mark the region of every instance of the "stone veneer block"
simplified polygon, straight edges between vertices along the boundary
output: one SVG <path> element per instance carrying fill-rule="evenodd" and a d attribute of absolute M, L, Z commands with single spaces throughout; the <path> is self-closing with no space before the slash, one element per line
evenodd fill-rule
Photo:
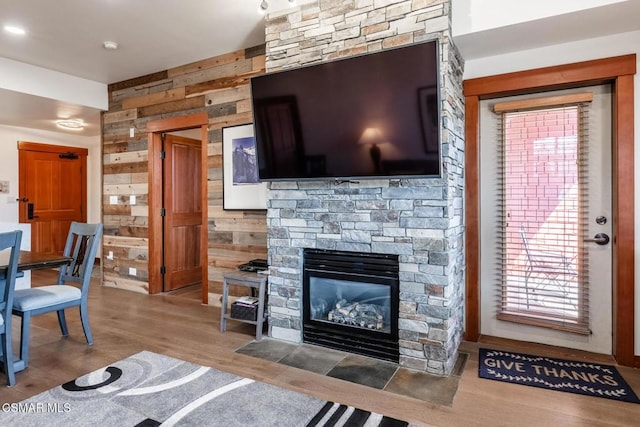
<path fill-rule="evenodd" d="M 441 178 L 364 180 L 359 183 L 338 184 L 332 181 L 288 182 L 270 182 L 268 206 L 268 253 L 270 268 L 270 337 L 300 343 L 301 329 L 302 247 L 400 255 L 400 366 L 447 376 L 453 368 L 463 328 L 464 262 L 463 234 L 464 138 L 464 98 L 462 92 L 463 61 L 452 41 L 450 24 L 451 0 L 321 0 L 310 4 L 268 15 L 266 21 L 266 69 L 273 71 L 436 39 L 440 48 L 440 74 L 442 174 Z"/>

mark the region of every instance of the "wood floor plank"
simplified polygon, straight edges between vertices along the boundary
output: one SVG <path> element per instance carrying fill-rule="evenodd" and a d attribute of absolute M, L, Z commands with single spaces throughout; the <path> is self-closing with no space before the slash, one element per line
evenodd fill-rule
<path fill-rule="evenodd" d="M 233 373 L 325 399 L 339 402 L 423 425 L 444 426 L 616 426 L 636 426 L 640 417 L 640 405 L 482 379 L 478 377 L 478 349 L 482 347 L 613 364 L 611 358 L 547 346 L 485 338 L 479 343 L 462 342 L 461 349 L 470 355 L 461 377 L 457 393 L 451 408 L 370 388 L 234 352 L 255 338 L 253 325 L 229 322 L 226 334 L 219 331 L 220 308 L 201 305 L 198 294 L 184 290 L 172 294 L 147 295 L 101 286 L 99 279 L 95 278 L 90 292 L 89 311 L 95 343 L 91 347 L 86 345 L 77 310 L 70 310 L 67 315 L 70 337 L 61 337 L 55 314 L 36 316 L 32 321 L 31 359 L 29 369 L 17 374 L 17 385 L 12 388 L 0 385 L 0 403 L 10 403 L 19 401 L 143 350 L 147 350 Z M 623 367 L 619 371 L 640 396 L 640 370 Z M 32 280 L 35 285 L 55 281 L 55 271 L 33 270 Z M 18 346 L 19 318 L 14 319 L 14 343 Z"/>

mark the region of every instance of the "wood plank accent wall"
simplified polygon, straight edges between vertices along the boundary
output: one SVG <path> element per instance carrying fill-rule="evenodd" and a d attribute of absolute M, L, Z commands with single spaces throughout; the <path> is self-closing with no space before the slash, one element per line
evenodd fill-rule
<path fill-rule="evenodd" d="M 255 258 L 267 258 L 266 211 L 223 211 L 222 158 L 222 127 L 251 123 L 253 119 L 251 108 L 249 82 L 250 77 L 265 73 L 265 48 L 261 45 L 109 85 L 109 111 L 103 114 L 103 220 L 104 224 L 103 257 L 104 285 L 144 293 L 149 291 L 149 271 L 148 146 L 146 125 L 149 121 L 206 112 L 208 116 L 209 129 L 207 145 L 208 159 L 208 275 L 207 292 L 203 292 L 203 303 L 219 305 L 223 272 L 236 269 L 237 265 Z M 129 195 L 136 195 L 136 204 L 132 206 L 129 202 Z M 136 267 L 136 275 L 129 275 L 129 267 Z M 111 196 L 115 196 L 118 204 L 111 204 Z M 130 136 L 130 128 L 134 128 L 134 137 Z M 113 259 L 108 258 L 109 251 L 113 252 Z"/>

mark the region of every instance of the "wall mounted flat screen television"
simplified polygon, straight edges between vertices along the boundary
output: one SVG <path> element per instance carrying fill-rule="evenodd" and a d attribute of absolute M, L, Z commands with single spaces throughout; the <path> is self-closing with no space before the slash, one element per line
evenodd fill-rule
<path fill-rule="evenodd" d="M 261 75 L 251 79 L 251 92 L 253 105 L 257 163 L 261 180 L 351 179 L 384 177 L 439 176 L 441 172 L 438 46 L 436 40 L 398 48 Z"/>

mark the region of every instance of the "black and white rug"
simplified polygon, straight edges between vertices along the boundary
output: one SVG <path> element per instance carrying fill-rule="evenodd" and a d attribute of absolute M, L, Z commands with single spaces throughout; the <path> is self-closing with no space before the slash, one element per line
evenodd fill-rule
<path fill-rule="evenodd" d="M 479 352 L 479 377 L 484 378 L 579 394 L 600 397 L 634 403 L 640 403 L 634 391 L 623 378 L 614 366 L 595 363 L 575 361 L 481 348 Z"/>
<path fill-rule="evenodd" d="M 137 426 L 277 426 L 408 426 L 406 422 L 295 392 L 214 369 L 197 365 L 166 356 L 144 351 L 18 403 L 9 405 L 0 412 L 0 425 L 5 426 Z"/>

